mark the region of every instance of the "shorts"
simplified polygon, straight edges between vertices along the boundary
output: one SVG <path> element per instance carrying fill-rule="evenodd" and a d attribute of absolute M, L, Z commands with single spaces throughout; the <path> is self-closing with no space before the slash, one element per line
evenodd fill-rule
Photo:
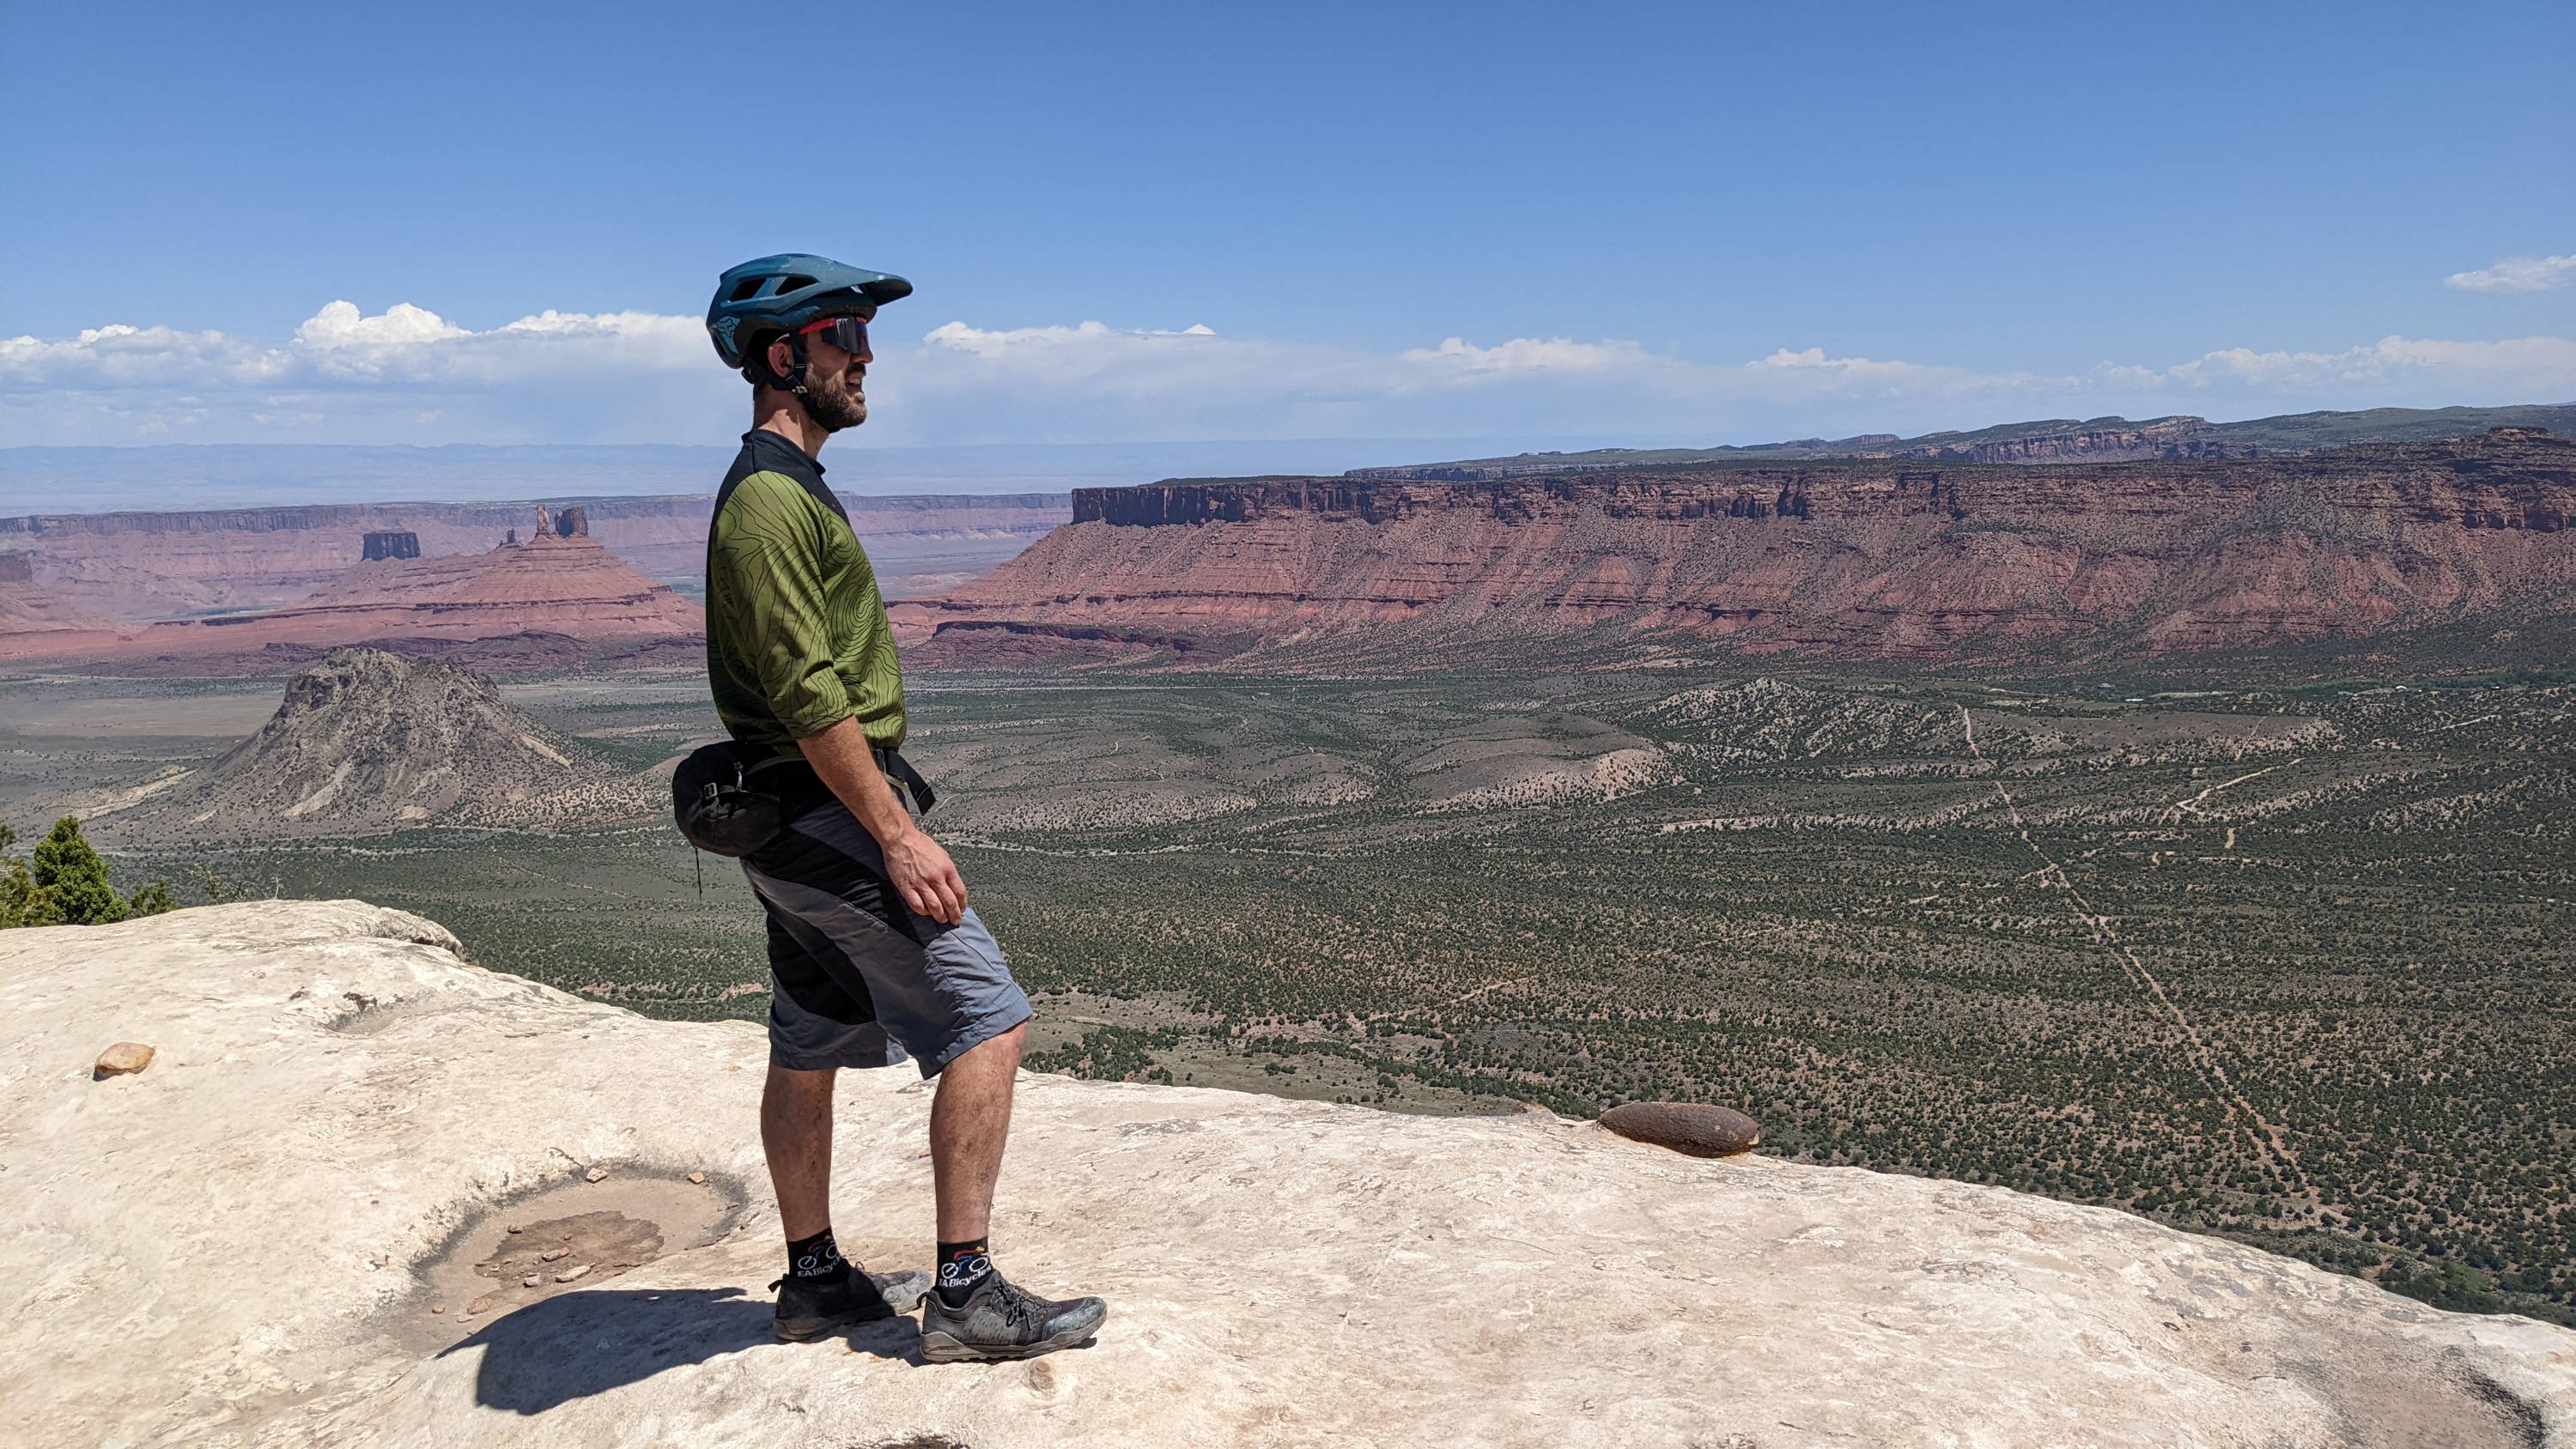
<path fill-rule="evenodd" d="M 971 908 L 955 926 L 913 914 L 885 876 L 880 846 L 841 803 L 835 800 L 800 816 L 778 839 L 743 859 L 745 874 L 766 910 L 773 994 L 770 1018 L 771 1062 L 791 1070 L 889 1066 L 913 1059 L 926 1079 L 964 1052 L 1030 1019 L 1033 1011 L 991 935 Z"/>

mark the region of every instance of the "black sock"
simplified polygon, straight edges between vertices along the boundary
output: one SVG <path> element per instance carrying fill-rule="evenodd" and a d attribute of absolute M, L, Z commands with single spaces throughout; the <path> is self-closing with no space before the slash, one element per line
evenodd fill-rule
<path fill-rule="evenodd" d="M 967 1242 L 938 1244 L 936 1291 L 949 1308 L 962 1306 L 982 1280 L 993 1273 L 987 1239 L 980 1238 Z"/>
<path fill-rule="evenodd" d="M 828 1227 L 820 1233 L 805 1239 L 792 1241 L 788 1244 L 789 1264 L 788 1275 L 798 1280 L 819 1283 L 837 1283 L 845 1280 L 850 1270 L 850 1265 L 837 1248 L 832 1231 Z"/>

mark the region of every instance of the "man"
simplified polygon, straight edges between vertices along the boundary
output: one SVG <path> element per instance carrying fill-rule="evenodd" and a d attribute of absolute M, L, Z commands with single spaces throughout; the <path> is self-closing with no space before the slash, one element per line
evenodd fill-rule
<path fill-rule="evenodd" d="M 935 1361 L 1029 1357 L 1086 1340 L 1106 1317 L 1101 1299 L 1040 1300 L 994 1271 L 986 1237 L 1031 1006 L 969 902 L 956 866 L 907 809 L 927 807 L 927 788 L 897 752 L 906 739 L 906 707 L 890 628 L 870 564 L 814 456 L 831 434 L 866 420 L 867 325 L 880 305 L 910 294 L 908 281 L 804 254 L 751 261 L 724 273 L 707 318 L 718 353 L 754 386 L 754 425 L 719 492 L 710 526 L 706 605 L 710 684 L 722 722 L 746 751 L 795 762 L 764 773 L 786 779 L 787 829 L 743 859 L 747 877 L 765 907 L 772 978 L 771 1055 L 760 1126 L 788 1247 L 788 1272 L 776 1285 L 775 1331 L 791 1342 L 816 1338 L 838 1324 L 922 1309 L 924 1357 Z M 840 1256 L 831 1231 L 832 1092 L 838 1068 L 894 1066 L 910 1056 L 937 1085 L 930 1125 L 939 1245 L 935 1273 L 867 1274 Z"/>

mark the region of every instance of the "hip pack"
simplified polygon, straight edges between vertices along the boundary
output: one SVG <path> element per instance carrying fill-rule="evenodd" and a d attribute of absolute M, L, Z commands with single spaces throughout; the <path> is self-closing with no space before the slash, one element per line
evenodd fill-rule
<path fill-rule="evenodd" d="M 680 832 L 695 847 L 730 859 L 748 856 L 775 840 L 794 820 L 835 797 L 802 756 L 780 754 L 768 747 L 727 740 L 703 746 L 684 759 L 672 776 L 674 820 Z M 898 751 L 880 749 L 871 751 L 881 772 L 904 788 L 916 810 L 926 813 L 935 802 L 935 791 Z"/>

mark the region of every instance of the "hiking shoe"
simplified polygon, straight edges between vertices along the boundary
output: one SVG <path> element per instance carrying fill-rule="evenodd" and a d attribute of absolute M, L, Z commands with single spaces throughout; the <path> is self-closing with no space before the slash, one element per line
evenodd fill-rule
<path fill-rule="evenodd" d="M 778 1293 L 774 1318 L 774 1335 L 783 1342 L 806 1342 L 823 1336 L 834 1328 L 856 1322 L 880 1320 L 910 1313 L 930 1289 L 930 1275 L 918 1270 L 889 1274 L 865 1273 L 854 1268 L 842 1281 L 828 1283 L 785 1276 L 769 1285 Z"/>
<path fill-rule="evenodd" d="M 1078 1344 L 1093 1336 L 1105 1319 L 1107 1310 L 1102 1298 L 1086 1297 L 1060 1302 L 1037 1297 L 989 1272 L 962 1306 L 952 1308 L 934 1291 L 922 1299 L 922 1353 L 931 1362 L 1025 1359 Z"/>

